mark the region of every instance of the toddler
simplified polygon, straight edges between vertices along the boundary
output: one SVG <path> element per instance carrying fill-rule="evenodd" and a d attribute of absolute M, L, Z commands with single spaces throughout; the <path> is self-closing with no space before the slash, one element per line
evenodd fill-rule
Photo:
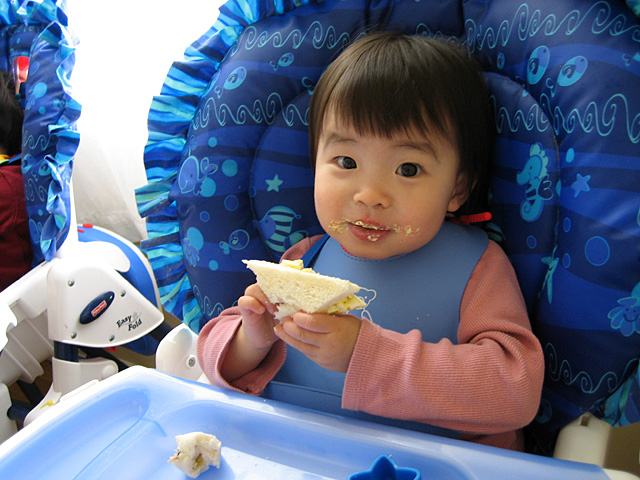
<path fill-rule="evenodd" d="M 540 344 L 532 332 L 516 276 L 505 254 L 481 229 L 460 223 L 486 208 L 492 137 L 488 98 L 479 67 L 464 49 L 449 41 L 379 31 L 354 42 L 330 65 L 314 89 L 309 112 L 310 153 L 315 175 L 314 195 L 317 217 L 327 234 L 303 240 L 284 253 L 284 259 L 304 258 L 304 264 L 320 273 L 347 279 L 364 287 L 366 307 L 351 314 L 334 315 L 298 313 L 278 324 L 272 317 L 276 309 L 256 284 L 249 286 L 235 306 L 206 324 L 198 339 L 198 358 L 205 373 L 213 384 L 329 412 L 511 449 L 524 448 L 519 429 L 529 423 L 537 412 L 543 380 L 543 358 Z"/>

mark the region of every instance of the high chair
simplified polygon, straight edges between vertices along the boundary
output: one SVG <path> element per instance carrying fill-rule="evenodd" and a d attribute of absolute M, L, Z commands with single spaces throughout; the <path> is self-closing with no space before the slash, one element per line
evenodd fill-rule
<path fill-rule="evenodd" d="M 552 455 L 558 431 L 589 411 L 593 417 L 602 417 L 609 398 L 607 418 L 630 420 L 617 412 L 634 411 L 634 397 L 615 394 L 636 379 L 640 342 L 637 311 L 639 305 L 640 165 L 640 28 L 637 2 L 564 0 L 559 2 L 466 1 L 462 2 L 398 1 L 251 2 L 237 0 L 223 5 L 217 24 L 186 50 L 184 61 L 174 63 L 160 95 L 154 98 L 149 117 L 149 139 L 144 156 L 149 184 L 137 191 L 140 214 L 146 217 L 149 239 L 142 245 L 151 260 L 165 307 L 197 333 L 205 322 L 233 304 L 253 278 L 240 260 L 247 257 L 276 261 L 288 246 L 319 231 L 311 194 L 313 179 L 308 163 L 306 110 L 313 88 L 322 71 L 347 43 L 374 24 L 410 33 L 459 38 L 482 63 L 491 97 L 497 129 L 491 199 L 493 220 L 485 229 L 506 250 L 518 274 L 535 333 L 540 337 L 546 360 L 546 378 L 539 415 L 527 431 L 537 453 Z M 158 368 L 193 380 L 199 377 L 193 349 L 194 338 L 181 326 L 159 346 Z M 179 353 L 164 353 L 177 345 L 185 346 Z"/>
<path fill-rule="evenodd" d="M 84 385 L 101 380 L 118 372 L 120 366 L 113 357 L 81 358 L 78 353 L 79 346 L 88 350 L 127 344 L 139 350 L 146 348 L 146 341 L 139 339 L 157 328 L 164 319 L 150 265 L 138 248 L 123 238 L 109 231 L 88 225 L 77 230 L 71 187 L 71 166 L 80 139 L 74 125 L 80 114 L 80 105 L 71 97 L 69 79 L 74 61 L 75 42 L 68 30 L 65 1 L 29 1 L 0 3 L 4 55 L 0 55 L 1 68 L 10 71 L 19 64 L 24 70 L 13 72 L 21 81 L 20 94 L 25 110 L 23 133 L 22 165 L 35 267 L 0 293 L 0 442 L 17 432 L 16 418 L 28 424 L 58 402 L 63 395 Z M 53 382 L 47 394 L 33 400 L 37 404 L 25 417 L 21 410 L 17 416 L 7 387 L 19 380 L 30 384 L 43 373 L 41 362 L 52 358 Z M 153 353 L 158 342 L 152 341 Z"/>

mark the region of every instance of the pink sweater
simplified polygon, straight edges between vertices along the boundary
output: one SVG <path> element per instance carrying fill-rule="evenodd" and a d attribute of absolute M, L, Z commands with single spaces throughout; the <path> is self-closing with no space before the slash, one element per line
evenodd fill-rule
<path fill-rule="evenodd" d="M 531 330 L 524 302 L 512 267 L 502 249 L 491 241 L 471 276 L 462 299 L 457 344 L 444 339 L 437 343 L 424 343 L 417 329 L 402 335 L 364 320 L 347 372 L 342 399 L 342 408 L 393 418 L 421 422 L 461 432 L 463 439 L 488 445 L 521 450 L 523 445 L 519 430 L 533 419 L 538 409 L 543 380 L 544 364 L 541 346 Z M 241 321 L 237 308 L 230 308 L 205 325 L 198 338 L 198 359 L 205 374 L 214 385 L 259 395 L 283 364 L 286 356 L 286 345 L 279 339 L 258 368 L 230 384 L 219 374 L 227 349 Z M 316 238 L 303 240 L 286 252 L 283 259 L 300 259 Z"/>

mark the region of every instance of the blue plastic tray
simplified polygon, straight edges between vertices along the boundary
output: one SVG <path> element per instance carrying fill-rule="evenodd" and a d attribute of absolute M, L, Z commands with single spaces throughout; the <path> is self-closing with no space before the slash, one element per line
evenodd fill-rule
<path fill-rule="evenodd" d="M 388 456 L 399 466 L 418 470 L 428 480 L 506 479 L 533 480 L 608 479 L 607 475 L 599 467 L 511 452 L 319 413 L 174 378 L 151 369 L 133 367 L 73 396 L 0 445 L 0 476 L 3 480 L 24 479 L 180 479 L 189 478 L 167 461 L 176 448 L 175 435 L 196 431 L 215 434 L 223 444 L 221 468 L 212 467 L 198 478 L 224 480 L 346 479 L 354 473 L 368 470 L 380 455 Z"/>

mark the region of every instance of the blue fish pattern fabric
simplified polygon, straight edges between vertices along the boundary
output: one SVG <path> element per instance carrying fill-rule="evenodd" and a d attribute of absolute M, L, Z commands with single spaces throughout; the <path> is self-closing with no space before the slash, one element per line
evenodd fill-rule
<path fill-rule="evenodd" d="M 80 115 L 81 108 L 71 95 L 70 76 L 74 66 L 76 41 L 68 28 L 66 1 L 44 0 L 28 0 L 16 1 L 0 0 L 0 68 L 10 72 L 16 57 L 29 57 L 29 71 L 21 97 L 25 112 L 23 126 L 22 169 L 30 231 L 35 263 L 52 259 L 58 249 L 63 243 L 71 227 L 71 174 L 74 156 L 79 144 L 79 135 L 75 124 Z"/>
<path fill-rule="evenodd" d="M 313 209 L 313 178 L 308 159 L 307 118 L 309 98 L 322 71 L 345 46 L 374 25 L 413 34 L 459 38 L 481 62 L 490 91 L 497 132 L 491 195 L 493 220 L 485 229 L 506 250 L 518 274 L 534 329 L 541 341 L 546 357 L 546 380 L 539 414 L 530 430 L 543 452 L 550 453 L 557 430 L 587 410 L 604 417 L 607 400 L 637 376 L 640 336 L 640 29 L 636 2 L 607 0 L 519 1 L 338 0 L 310 1 L 229 0 L 221 9 L 217 23 L 185 51 L 185 59 L 173 64 L 160 94 L 153 101 L 149 116 L 149 138 L 144 155 L 149 183 L 136 192 L 140 212 L 147 220 L 149 238 L 143 245 L 155 270 L 164 306 L 197 332 L 207 320 L 233 304 L 253 278 L 240 261 L 244 258 L 276 260 L 288 246 L 320 231 Z"/>

